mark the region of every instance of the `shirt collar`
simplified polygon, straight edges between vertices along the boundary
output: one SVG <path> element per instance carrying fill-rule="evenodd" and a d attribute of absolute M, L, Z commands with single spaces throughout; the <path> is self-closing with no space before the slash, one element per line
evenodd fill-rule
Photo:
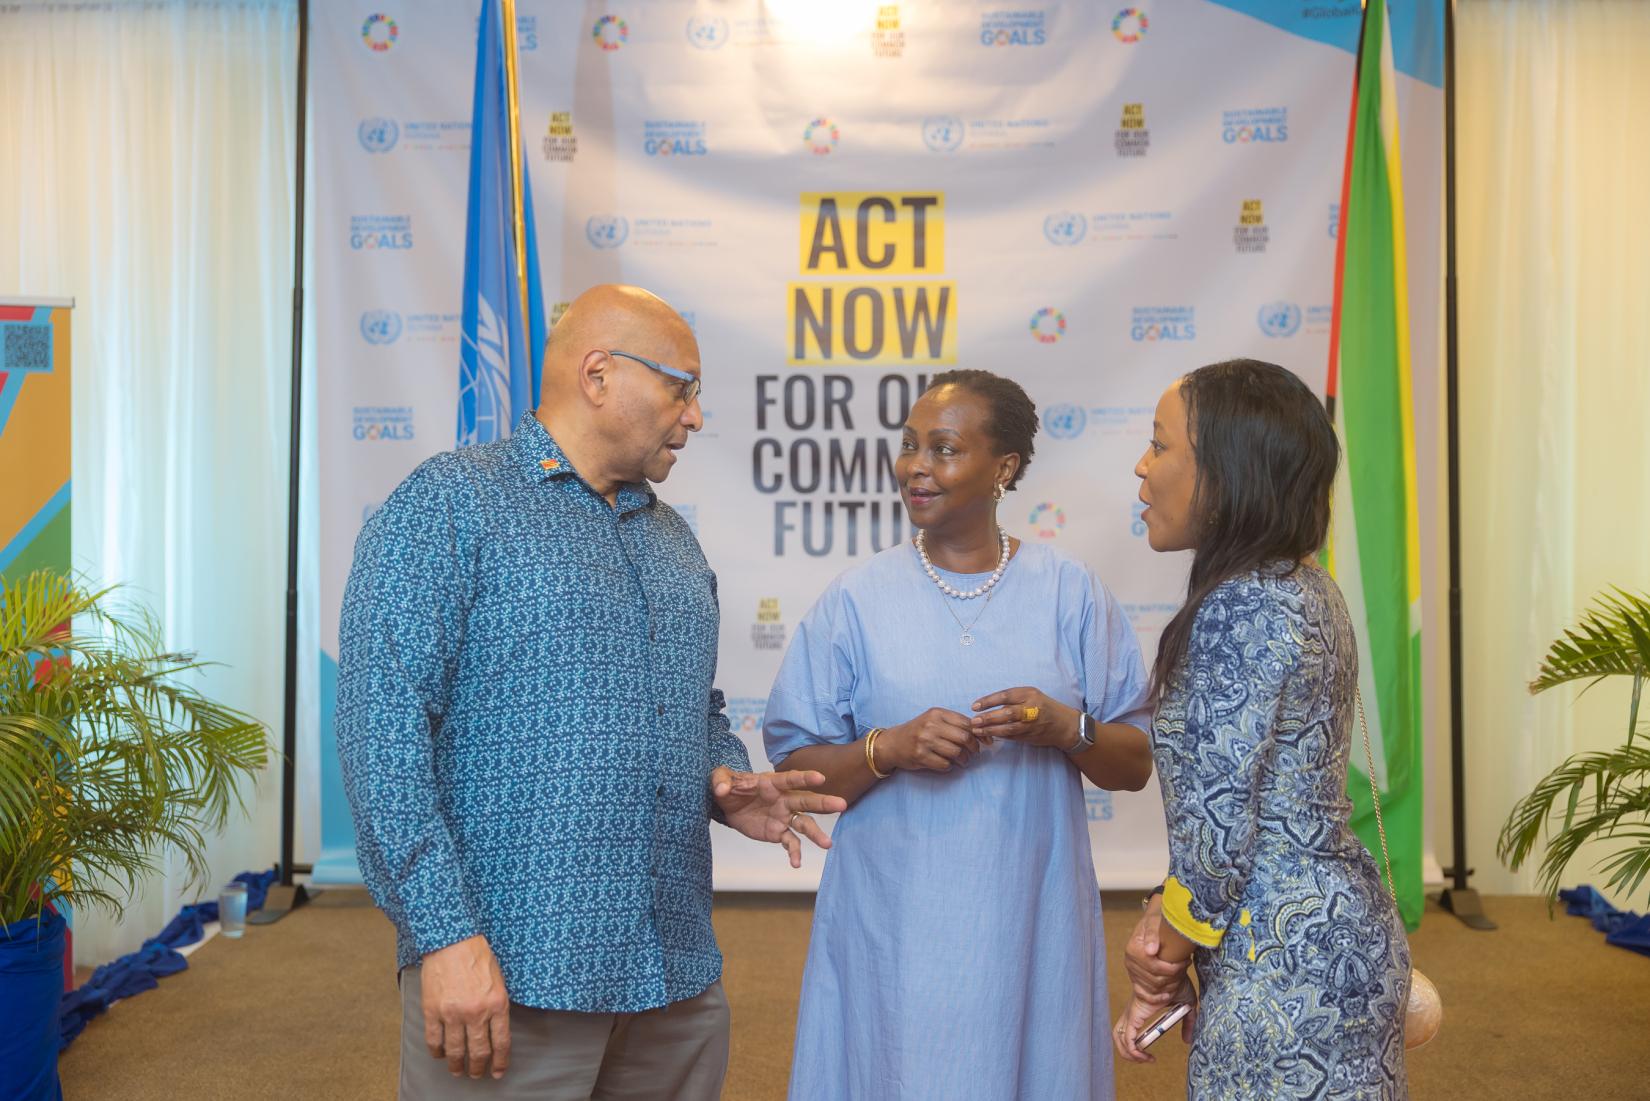
<path fill-rule="evenodd" d="M 569 459 L 533 412 L 527 412 L 520 419 L 511 438 L 511 446 L 519 462 L 536 481 L 547 482 L 569 476 L 587 486 Z M 620 515 L 651 505 L 657 499 L 654 490 L 646 481 L 621 484 L 614 506 Z"/>

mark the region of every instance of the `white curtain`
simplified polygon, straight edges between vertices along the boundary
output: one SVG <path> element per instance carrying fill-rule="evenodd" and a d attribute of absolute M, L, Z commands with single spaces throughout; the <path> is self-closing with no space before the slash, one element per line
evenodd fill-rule
<path fill-rule="evenodd" d="M 265 721 L 277 743 L 281 721 L 288 441 L 296 20 L 295 3 L 7 3 L 0 15 L 0 293 L 74 297 L 73 518 L 74 563 L 95 580 L 124 583 L 158 613 L 169 645 L 223 664 L 202 678 L 208 693 Z M 76 958 L 82 964 L 101 962 L 138 946 L 178 909 L 244 869 L 267 868 L 278 856 L 280 772 L 272 766 L 246 795 L 250 812 L 210 845 L 213 878 L 200 893 L 183 894 L 181 870 L 173 865 L 134 900 L 120 923 L 93 912 L 76 915 Z"/>
<path fill-rule="evenodd" d="M 279 729 L 281 702 L 296 26 L 292 0 L 211 3 L 22 3 L 0 7 L 0 293 L 75 297 L 74 521 L 76 564 L 96 579 L 125 582 L 160 613 L 170 643 L 224 664 L 206 677 L 208 690 Z M 1650 188 L 1650 148 L 1639 138 L 1636 111 L 1650 100 L 1650 6 L 1631 0 L 1460 0 L 1457 37 L 1461 368 L 1469 851 L 1483 891 L 1530 890 L 1534 876 L 1506 872 L 1493 857 L 1496 834 L 1512 803 L 1568 753 L 1619 743 L 1626 719 L 1623 693 L 1602 687 L 1576 702 L 1573 689 L 1531 698 L 1524 689 L 1548 643 L 1604 585 L 1650 589 L 1650 309 L 1650 221 L 1639 214 Z M 188 900 L 175 867 L 134 900 L 123 923 L 83 913 L 76 928 L 78 961 L 94 964 L 137 946 Z M 279 774 L 273 767 L 248 796 L 252 812 L 212 844 L 213 884 L 277 857 Z M 1438 738 L 1433 771 L 1436 848 L 1449 853 L 1448 739 Z M 299 821 L 313 820 L 312 792 L 301 791 Z M 1600 878 L 1580 862 L 1567 881 Z"/>
<path fill-rule="evenodd" d="M 1650 591 L 1650 242 L 1650 145 L 1643 140 L 1643 111 L 1650 102 L 1650 5 L 1634 0 L 1461 0 L 1457 25 L 1461 420 L 1468 848 L 1481 891 L 1527 891 L 1534 887 L 1533 866 L 1512 874 L 1494 858 L 1496 835 L 1512 804 L 1568 754 L 1619 745 L 1626 731 L 1626 689 L 1621 685 L 1529 695 L 1526 687 L 1550 641 L 1607 585 Z M 1448 853 L 1447 739 L 1441 739 L 1433 776 L 1439 778 L 1438 849 Z M 1564 881 L 1604 883 L 1592 866 L 1602 852 L 1584 850 Z"/>

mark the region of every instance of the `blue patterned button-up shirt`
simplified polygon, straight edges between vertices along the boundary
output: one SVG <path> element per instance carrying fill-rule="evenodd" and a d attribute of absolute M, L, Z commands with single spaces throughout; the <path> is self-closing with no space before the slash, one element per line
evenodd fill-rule
<path fill-rule="evenodd" d="M 343 602 L 336 733 L 365 882 L 398 931 L 398 967 L 477 933 L 488 938 L 513 1001 L 530 1006 L 592 1012 L 639 1011 L 697 995 L 721 976 L 712 923 L 708 775 L 718 764 L 748 770 L 748 756 L 723 715 L 723 695 L 712 687 L 719 625 L 715 578 L 686 522 L 644 484 L 624 486 L 612 506 L 584 482 L 540 423 L 528 414 L 510 439 L 437 455 L 419 466 L 362 528 Z"/>

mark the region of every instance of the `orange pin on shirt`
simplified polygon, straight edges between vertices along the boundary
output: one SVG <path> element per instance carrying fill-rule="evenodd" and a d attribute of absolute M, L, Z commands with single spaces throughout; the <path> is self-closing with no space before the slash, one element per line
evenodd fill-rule
<path fill-rule="evenodd" d="M 553 471 L 558 470 L 561 464 L 559 459 L 546 459 L 541 461 L 541 467 L 547 471 Z"/>

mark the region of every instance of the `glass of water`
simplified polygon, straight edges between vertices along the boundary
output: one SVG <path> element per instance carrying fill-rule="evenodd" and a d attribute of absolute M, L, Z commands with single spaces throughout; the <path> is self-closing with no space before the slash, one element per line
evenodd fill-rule
<path fill-rule="evenodd" d="M 218 900 L 218 907 L 221 935 L 232 938 L 240 938 L 244 933 L 247 907 L 247 890 L 245 884 L 237 882 L 225 886 L 220 893 Z"/>

